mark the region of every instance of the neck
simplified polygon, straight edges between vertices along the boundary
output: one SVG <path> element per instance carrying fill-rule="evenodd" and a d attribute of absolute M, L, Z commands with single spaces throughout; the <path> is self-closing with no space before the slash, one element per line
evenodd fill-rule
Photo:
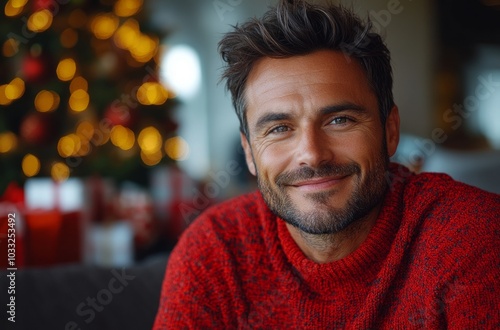
<path fill-rule="evenodd" d="M 353 223 L 344 230 L 338 233 L 317 235 L 304 232 L 297 228 L 287 223 L 286 226 L 292 237 L 307 258 L 317 263 L 327 263 L 339 260 L 346 257 L 357 249 L 365 240 L 376 221 L 381 207 L 377 207 L 365 217 Z"/>

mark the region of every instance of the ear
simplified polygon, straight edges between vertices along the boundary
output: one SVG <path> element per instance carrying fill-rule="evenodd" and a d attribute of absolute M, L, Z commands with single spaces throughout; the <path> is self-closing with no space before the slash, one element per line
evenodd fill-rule
<path fill-rule="evenodd" d="M 390 157 L 394 155 L 396 151 L 399 142 L 400 132 L 400 120 L 398 106 L 394 105 L 391 110 L 387 118 L 385 126 L 386 140 L 388 155 Z"/>
<path fill-rule="evenodd" d="M 256 169 L 252 154 L 251 147 L 249 142 L 244 134 L 240 132 L 241 144 L 245 153 L 245 157 L 246 163 L 251 174 L 255 176 L 256 176 Z"/>

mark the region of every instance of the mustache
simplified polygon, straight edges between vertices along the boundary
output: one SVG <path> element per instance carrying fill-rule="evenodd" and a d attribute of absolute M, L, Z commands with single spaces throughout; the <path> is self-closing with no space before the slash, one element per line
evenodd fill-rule
<path fill-rule="evenodd" d="M 326 163 L 316 168 L 308 167 L 303 167 L 296 170 L 280 173 L 276 178 L 275 183 L 279 186 L 288 185 L 292 185 L 298 182 L 315 178 L 319 178 L 337 176 L 346 176 L 361 173 L 361 167 L 356 163 L 352 162 L 345 164 L 340 164 Z"/>

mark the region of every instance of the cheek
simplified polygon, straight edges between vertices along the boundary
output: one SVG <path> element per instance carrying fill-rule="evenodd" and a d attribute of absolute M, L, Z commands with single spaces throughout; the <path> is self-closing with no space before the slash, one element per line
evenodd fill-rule
<path fill-rule="evenodd" d="M 288 149 L 283 146 L 273 145 L 263 149 L 259 151 L 256 155 L 256 163 L 258 172 L 260 176 L 265 177 L 271 180 L 281 173 L 287 170 L 288 166 L 292 163 L 293 151 Z"/>
<path fill-rule="evenodd" d="M 374 167 L 379 158 L 382 151 L 382 136 L 374 133 L 373 131 L 368 131 L 364 132 L 357 132 L 360 134 L 351 134 L 340 140 L 336 141 L 336 151 L 337 159 L 340 163 L 347 159 L 357 163 L 363 168 L 367 167 L 370 168 Z"/>

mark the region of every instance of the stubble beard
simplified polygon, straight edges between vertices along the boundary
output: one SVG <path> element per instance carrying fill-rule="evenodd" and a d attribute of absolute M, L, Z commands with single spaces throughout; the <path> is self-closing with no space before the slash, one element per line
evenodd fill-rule
<path fill-rule="evenodd" d="M 295 170 L 279 174 L 276 178 L 274 187 L 257 173 L 258 186 L 267 205 L 273 213 L 288 223 L 305 233 L 316 235 L 327 235 L 340 233 L 352 225 L 361 221 L 384 200 L 387 188 L 385 176 L 389 161 L 384 149 L 375 164 L 375 168 L 369 171 L 363 180 L 360 165 L 354 162 L 346 164 L 324 164 L 317 168 L 305 167 Z M 289 186 L 293 183 L 314 178 L 329 177 L 330 176 L 345 176 L 344 180 L 353 180 L 353 189 L 344 206 L 336 207 L 330 205 L 334 195 L 338 193 L 337 189 L 316 193 L 310 193 L 304 196 L 316 206 L 313 211 L 300 211 L 300 206 L 293 202 L 288 192 L 289 189 L 297 189 Z"/>

